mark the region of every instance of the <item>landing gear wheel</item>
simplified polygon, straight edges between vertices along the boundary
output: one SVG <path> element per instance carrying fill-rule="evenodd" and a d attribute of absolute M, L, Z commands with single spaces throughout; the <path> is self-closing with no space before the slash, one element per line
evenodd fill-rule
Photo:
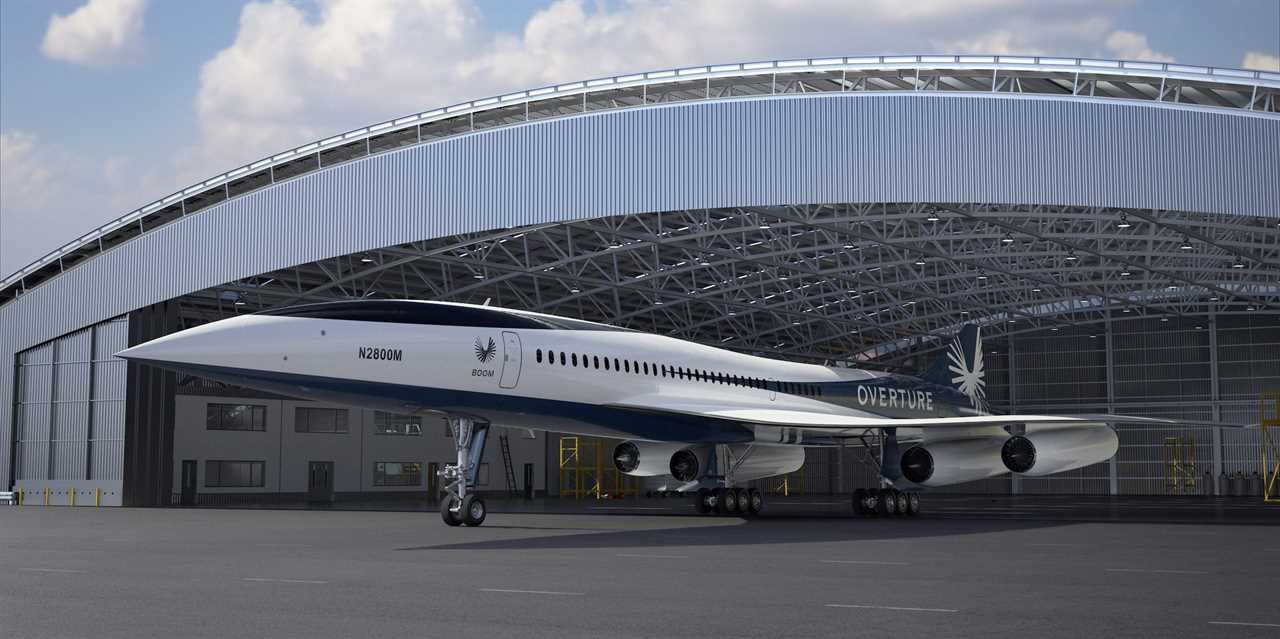
<path fill-rule="evenodd" d="M 852 501 L 852 508 L 855 516 L 863 516 L 869 513 L 866 508 L 867 492 L 865 489 L 858 488 L 853 492 Z"/>
<path fill-rule="evenodd" d="M 487 511 L 484 500 L 474 495 L 469 494 L 463 499 L 461 511 L 462 521 L 466 526 L 473 527 L 481 525 L 485 518 Z"/>
<path fill-rule="evenodd" d="M 876 509 L 877 514 L 888 517 L 897 515 L 897 501 L 891 489 L 883 489 L 879 491 L 877 500 Z"/>
<path fill-rule="evenodd" d="M 726 515 L 733 515 L 737 510 L 737 497 L 732 488 L 716 488 L 716 496 L 718 503 L 716 510 L 717 514 Z"/>
<path fill-rule="evenodd" d="M 752 488 L 746 491 L 746 502 L 747 506 L 746 510 L 749 515 L 757 515 L 763 510 L 764 502 L 764 496 L 758 489 Z"/>
<path fill-rule="evenodd" d="M 459 526 L 463 523 L 462 512 L 453 512 L 452 507 L 457 503 L 456 498 L 450 496 L 446 496 L 441 500 L 440 511 L 443 521 L 448 525 L 454 527 Z"/>
<path fill-rule="evenodd" d="M 711 499 L 711 491 L 705 488 L 699 488 L 696 494 L 695 503 L 695 509 L 698 514 L 708 514 L 714 509 L 714 505 Z"/>
<path fill-rule="evenodd" d="M 906 516 L 915 517 L 920 513 L 921 505 L 921 499 L 919 493 L 915 492 L 909 492 L 907 495 L 907 501 Z"/>
<path fill-rule="evenodd" d="M 734 513 L 741 515 L 745 515 L 749 513 L 749 506 L 746 489 L 738 488 L 732 488 L 731 490 L 736 507 Z"/>
<path fill-rule="evenodd" d="M 896 515 L 902 517 L 908 516 L 909 500 L 907 492 L 895 491 L 894 495 L 896 502 Z"/>

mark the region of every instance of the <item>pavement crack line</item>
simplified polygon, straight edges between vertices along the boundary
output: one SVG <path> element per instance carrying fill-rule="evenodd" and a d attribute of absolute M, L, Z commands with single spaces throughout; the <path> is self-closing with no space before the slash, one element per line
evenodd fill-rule
<path fill-rule="evenodd" d="M 86 570 L 51 568 L 19 568 L 20 572 L 58 573 L 77 574 L 83 574 L 87 572 Z"/>
<path fill-rule="evenodd" d="M 479 591 L 484 592 L 498 593 L 517 594 L 529 594 L 559 596 L 582 596 L 586 593 L 578 592 L 552 591 L 532 590 L 510 589 L 488 588 L 480 588 Z"/>
<path fill-rule="evenodd" d="M 1190 570 L 1158 569 L 1122 568 L 1107 568 L 1105 572 L 1136 573 L 1161 574 L 1175 574 L 1198 575 L 1204 575 L 1209 573 L 1204 571 Z"/>
<path fill-rule="evenodd" d="M 824 604 L 825 607 L 836 608 L 863 609 L 872 609 L 894 611 L 919 612 L 952 613 L 960 612 L 955 609 L 921 608 L 915 607 L 904 607 L 873 605 L 843 604 L 830 604 Z"/>
<path fill-rule="evenodd" d="M 297 579 L 275 578 L 243 578 L 242 581 L 259 582 L 282 583 L 318 584 L 325 584 L 329 583 L 328 581 L 320 580 Z"/>
<path fill-rule="evenodd" d="M 899 566 L 906 566 L 911 565 L 907 562 L 886 561 L 864 560 L 820 560 L 821 563 L 834 564 L 870 565 Z"/>

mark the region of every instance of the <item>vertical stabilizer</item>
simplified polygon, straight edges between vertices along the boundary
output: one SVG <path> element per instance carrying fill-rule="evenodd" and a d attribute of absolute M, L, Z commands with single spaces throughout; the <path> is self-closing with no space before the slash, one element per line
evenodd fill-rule
<path fill-rule="evenodd" d="M 980 330 L 977 325 L 969 324 L 963 327 L 943 354 L 928 367 L 921 378 L 932 383 L 951 387 L 968 396 L 974 408 L 980 410 L 986 410 L 985 385 L 985 377 Z"/>

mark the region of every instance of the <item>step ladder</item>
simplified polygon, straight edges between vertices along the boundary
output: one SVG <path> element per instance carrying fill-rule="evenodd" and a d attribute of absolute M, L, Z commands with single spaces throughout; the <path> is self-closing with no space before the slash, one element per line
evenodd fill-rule
<path fill-rule="evenodd" d="M 509 434 L 506 428 L 500 430 L 499 439 L 507 487 L 508 497 L 514 498 L 518 492 L 509 441 Z"/>

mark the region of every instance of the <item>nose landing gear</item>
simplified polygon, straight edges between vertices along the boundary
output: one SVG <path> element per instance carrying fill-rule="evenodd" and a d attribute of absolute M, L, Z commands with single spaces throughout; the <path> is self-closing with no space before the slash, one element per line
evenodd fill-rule
<path fill-rule="evenodd" d="M 473 492 L 489 426 L 487 422 L 479 422 L 467 417 L 449 416 L 448 421 L 457 454 L 457 464 L 446 465 L 439 475 L 443 479 L 446 496 L 441 503 L 441 519 L 449 526 L 464 525 L 474 527 L 482 524 L 487 514 L 485 501 Z"/>

